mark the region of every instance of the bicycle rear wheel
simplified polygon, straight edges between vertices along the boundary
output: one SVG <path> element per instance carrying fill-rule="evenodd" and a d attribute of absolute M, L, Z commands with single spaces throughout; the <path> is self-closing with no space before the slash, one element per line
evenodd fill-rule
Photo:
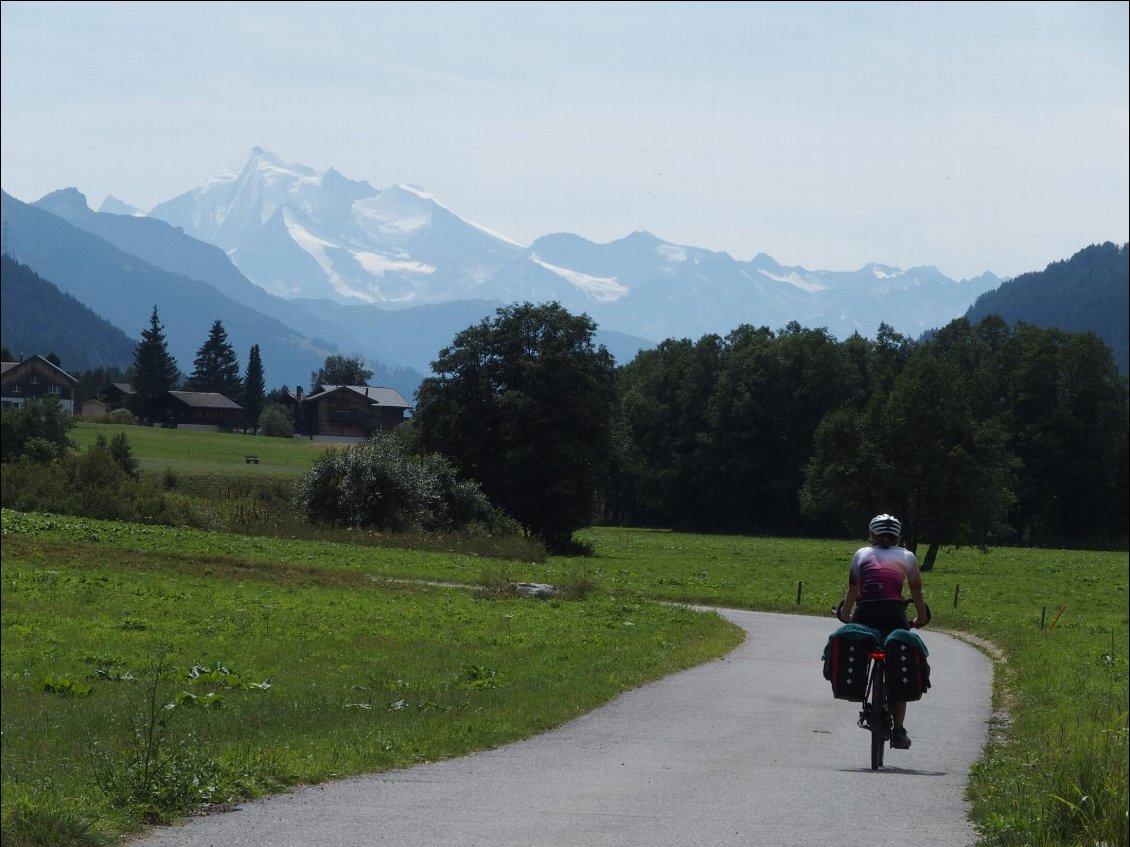
<path fill-rule="evenodd" d="M 884 666 L 880 660 L 873 662 L 869 705 L 870 711 L 871 751 L 871 770 L 877 770 L 883 766 L 886 741 L 886 726 L 887 722 L 885 681 Z"/>

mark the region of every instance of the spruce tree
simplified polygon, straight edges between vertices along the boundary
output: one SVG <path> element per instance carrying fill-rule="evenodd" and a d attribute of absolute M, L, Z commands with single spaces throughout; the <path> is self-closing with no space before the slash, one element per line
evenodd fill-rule
<path fill-rule="evenodd" d="M 201 392 L 218 393 L 235 400 L 241 396 L 242 381 L 239 375 L 239 364 L 234 350 L 229 342 L 221 321 L 215 320 L 208 338 L 198 351 L 194 361 L 194 370 L 189 381 L 190 390 Z"/>
<path fill-rule="evenodd" d="M 264 372 L 261 360 L 258 344 L 251 346 L 248 363 L 243 383 L 243 390 L 241 403 L 246 414 L 249 425 L 253 427 L 257 425 L 260 414 L 264 406 L 266 393 Z"/>
<path fill-rule="evenodd" d="M 175 388 L 179 371 L 175 360 L 168 350 L 164 329 L 159 320 L 157 307 L 154 305 L 149 328 L 142 331 L 141 341 L 136 345 L 134 352 L 132 386 L 135 392 L 134 411 L 137 416 L 147 422 L 151 422 L 158 417 L 165 393 Z"/>

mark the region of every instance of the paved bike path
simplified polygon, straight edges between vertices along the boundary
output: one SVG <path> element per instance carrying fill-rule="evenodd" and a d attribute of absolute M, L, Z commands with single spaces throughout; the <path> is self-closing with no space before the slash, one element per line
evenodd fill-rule
<path fill-rule="evenodd" d="M 241 805 L 237 810 L 156 831 L 133 847 L 525 847 L 735 847 L 821 847 L 846 841 L 880 847 L 924 843 L 960 847 L 976 841 L 963 797 L 968 771 L 984 745 L 990 713 L 991 663 L 981 652 L 948 636 L 925 630 L 934 686 L 921 701 L 909 704 L 907 724 L 914 745 L 909 751 L 888 750 L 883 771 L 869 769 L 869 736 L 855 725 L 859 705 L 834 700 L 818 659 L 835 624 L 831 619 L 726 610 L 720 613 L 747 631 L 747 640 L 730 655 L 626 693 L 612 702 L 553 731 L 511 745 L 453 760 L 315 786 Z"/>

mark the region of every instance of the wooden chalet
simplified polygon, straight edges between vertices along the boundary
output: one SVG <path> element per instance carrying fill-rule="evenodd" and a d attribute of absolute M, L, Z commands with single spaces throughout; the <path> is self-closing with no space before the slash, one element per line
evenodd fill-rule
<path fill-rule="evenodd" d="M 77 379 L 40 355 L 33 355 L 18 362 L 0 362 L 0 402 L 4 407 L 17 406 L 32 398 L 51 398 L 58 402 L 65 416 L 72 417 L 76 414 Z"/>
<path fill-rule="evenodd" d="M 378 430 L 391 429 L 403 423 L 411 406 L 397 390 L 383 387 L 319 385 L 307 397 L 297 396 L 296 432 L 307 437 L 339 440 L 360 440 L 370 436 Z"/>

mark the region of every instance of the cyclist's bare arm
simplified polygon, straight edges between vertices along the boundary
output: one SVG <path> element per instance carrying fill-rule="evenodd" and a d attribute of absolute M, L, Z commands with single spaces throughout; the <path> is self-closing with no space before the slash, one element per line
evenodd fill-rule
<path fill-rule="evenodd" d="M 845 617 L 850 621 L 850 615 L 859 594 L 859 585 L 849 584 L 846 594 L 839 610 L 840 612 L 839 619 L 843 622 Z"/>
<path fill-rule="evenodd" d="M 929 619 L 929 615 L 919 579 L 916 583 L 911 583 L 909 587 L 912 599 L 916 609 L 917 617 L 910 623 L 912 627 L 924 626 Z"/>

